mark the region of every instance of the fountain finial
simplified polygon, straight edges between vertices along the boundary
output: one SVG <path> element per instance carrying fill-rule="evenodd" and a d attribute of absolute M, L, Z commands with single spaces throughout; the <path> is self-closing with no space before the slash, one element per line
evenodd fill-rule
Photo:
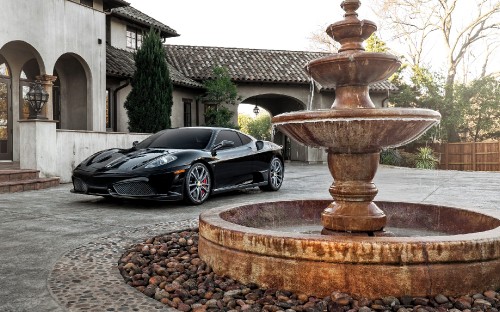
<path fill-rule="evenodd" d="M 360 51 L 364 51 L 364 48 L 362 44 L 372 33 L 376 31 L 377 27 L 374 22 L 367 20 L 359 21 L 357 11 L 361 4 L 360 0 L 346 0 L 341 3 L 341 8 L 345 11 L 344 20 L 331 24 L 325 32 L 336 41 L 342 45 L 338 52 L 350 51 L 353 52 Z"/>
<path fill-rule="evenodd" d="M 358 15 L 356 11 L 361 6 L 361 2 L 358 0 L 346 0 L 341 3 L 341 8 L 346 12 L 344 15 L 345 18 L 352 18 L 352 17 L 356 18 Z"/>

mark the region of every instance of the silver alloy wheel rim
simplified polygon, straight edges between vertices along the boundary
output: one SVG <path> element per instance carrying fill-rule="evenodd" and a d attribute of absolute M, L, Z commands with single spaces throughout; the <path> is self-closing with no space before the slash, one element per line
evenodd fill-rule
<path fill-rule="evenodd" d="M 280 187 L 283 180 L 283 168 L 281 162 L 278 158 L 274 158 L 271 163 L 270 170 L 271 170 L 270 175 L 271 182 L 271 186 L 276 189 Z"/>
<path fill-rule="evenodd" d="M 195 164 L 191 169 L 189 175 L 188 185 L 190 197 L 195 201 L 199 203 L 204 201 L 208 197 L 210 190 L 210 176 L 208 171 L 204 165 L 200 164 Z"/>

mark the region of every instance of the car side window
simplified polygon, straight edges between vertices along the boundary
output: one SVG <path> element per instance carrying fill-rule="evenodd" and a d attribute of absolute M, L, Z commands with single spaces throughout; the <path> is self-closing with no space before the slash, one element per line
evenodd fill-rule
<path fill-rule="evenodd" d="M 234 144 L 233 148 L 237 147 L 242 146 L 242 142 L 240 138 L 236 132 L 235 131 L 227 130 L 221 130 L 218 134 L 216 139 L 214 145 L 216 145 L 220 143 L 224 140 L 226 140 L 234 142 Z"/>
<path fill-rule="evenodd" d="M 241 133 L 237 133 L 241 140 L 243 145 L 245 145 L 251 143 L 253 140 L 249 137 Z"/>

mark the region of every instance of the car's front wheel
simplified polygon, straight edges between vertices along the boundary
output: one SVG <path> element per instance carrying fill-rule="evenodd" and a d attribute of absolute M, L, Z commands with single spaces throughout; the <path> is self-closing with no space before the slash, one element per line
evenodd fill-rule
<path fill-rule="evenodd" d="M 210 173 L 208 169 L 205 164 L 201 163 L 196 163 L 191 166 L 186 175 L 185 179 L 184 200 L 188 203 L 197 205 L 201 204 L 207 200 L 210 194 L 211 188 L 211 178 Z"/>
<path fill-rule="evenodd" d="M 264 191 L 278 191 L 281 187 L 283 181 L 284 175 L 284 167 L 282 161 L 277 157 L 273 157 L 271 161 L 269 166 L 268 177 L 268 184 L 259 188 Z"/>

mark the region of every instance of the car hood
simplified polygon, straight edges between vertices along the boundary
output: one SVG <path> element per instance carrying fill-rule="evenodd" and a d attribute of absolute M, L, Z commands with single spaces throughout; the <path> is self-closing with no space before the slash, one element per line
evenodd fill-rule
<path fill-rule="evenodd" d="M 112 149 L 103 151 L 90 157 L 80 164 L 77 168 L 92 171 L 108 171 L 112 170 L 121 171 L 129 171 L 141 168 L 147 164 L 152 160 L 165 154 L 175 154 L 181 152 L 178 150 L 170 150 L 154 148 L 140 149 Z"/>

